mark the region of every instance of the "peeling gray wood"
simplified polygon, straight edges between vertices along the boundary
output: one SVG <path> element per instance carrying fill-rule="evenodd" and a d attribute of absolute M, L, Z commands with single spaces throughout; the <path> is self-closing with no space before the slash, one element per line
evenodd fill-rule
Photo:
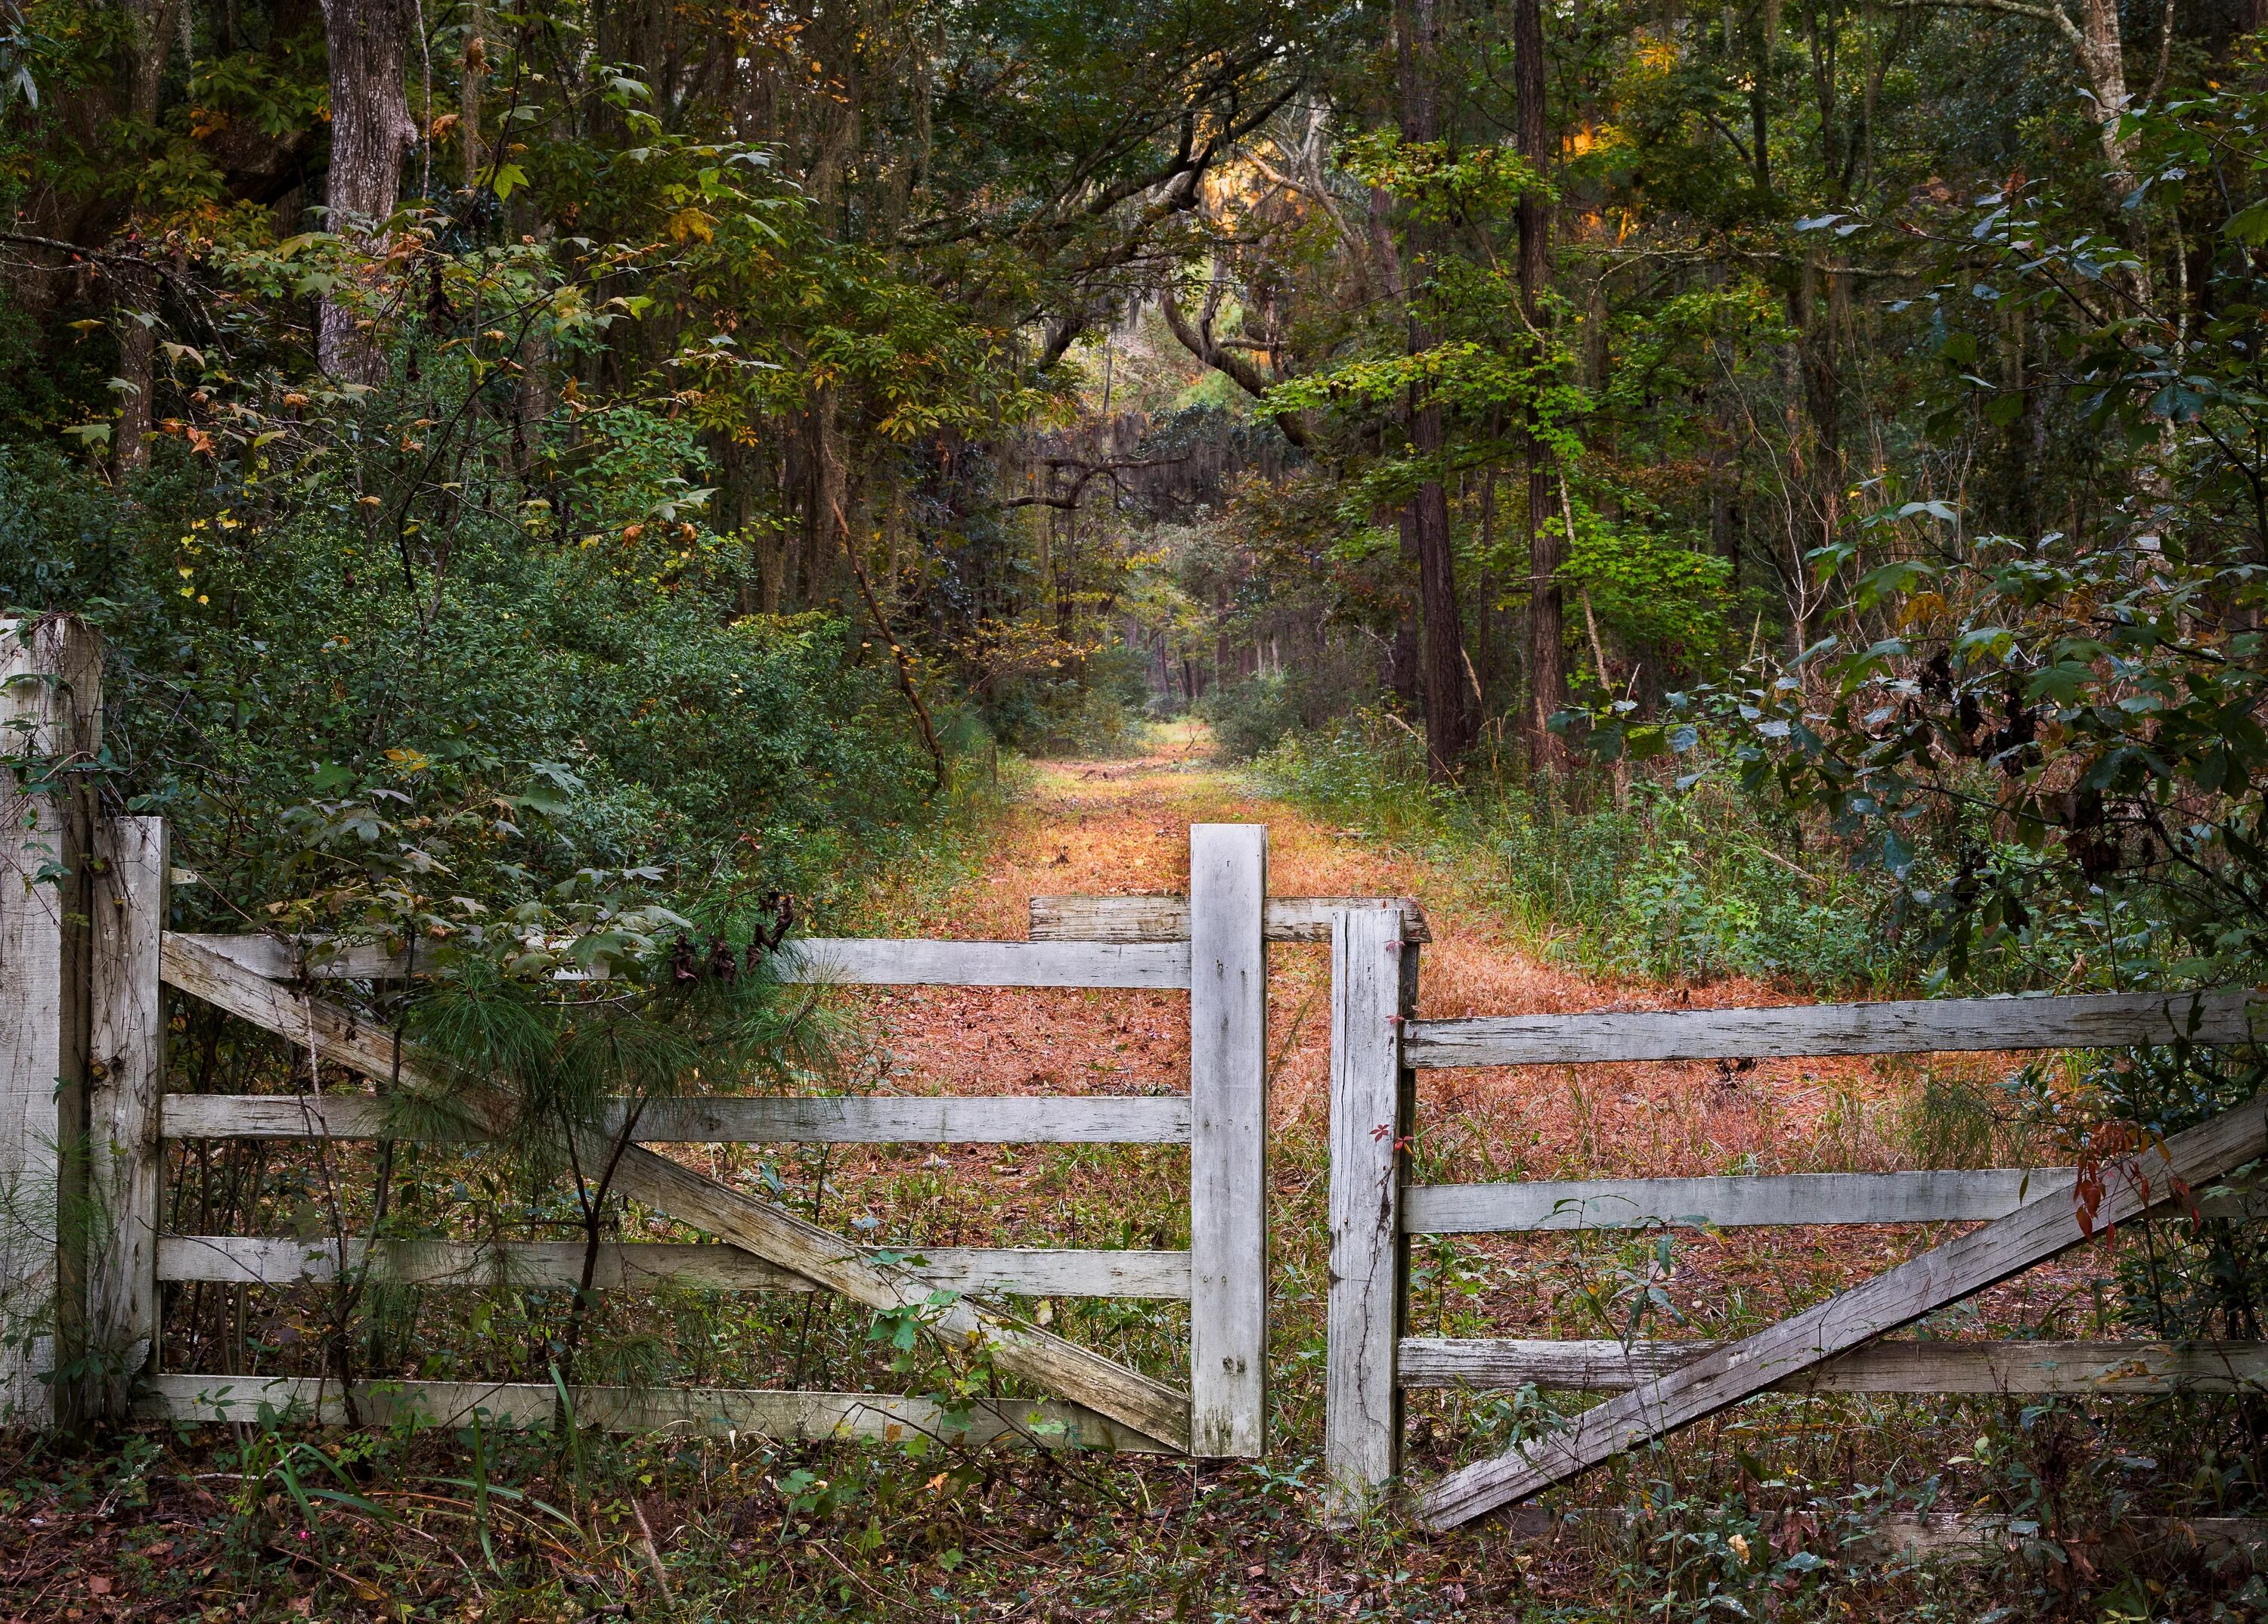
<path fill-rule="evenodd" d="M 1191 935 L 1189 899 L 1172 895 L 1035 897 L 1029 899 L 1028 936 L 1031 941 L 1087 941 L 1123 942 L 1188 941 Z M 1403 912 L 1404 940 L 1424 942 L 1432 940 L 1423 907 L 1411 897 L 1270 897 L 1265 904 L 1264 933 L 1269 941 L 1322 942 L 1329 941 L 1329 914 L 1337 908 L 1392 907 Z"/>
<path fill-rule="evenodd" d="M 1266 1451 L 1268 1338 L 1268 966 L 1262 920 L 1267 890 L 1267 830 L 1260 824 L 1192 824 L 1190 830 L 1191 1378 L 1192 1452 L 1211 1458 L 1257 1458 Z"/>
<path fill-rule="evenodd" d="M 791 1440 L 857 1439 L 902 1443 L 920 1436 L 973 1446 L 994 1443 L 1021 1443 L 1042 1447 L 1088 1446 L 1132 1452 L 1156 1451 L 1155 1442 L 1080 1406 L 1055 1401 L 976 1401 L 963 1416 L 950 1415 L 932 1399 L 900 1395 L 703 1388 L 686 1389 L 590 1386 L 571 1389 L 577 1421 L 613 1432 L 664 1432 L 692 1436 L 751 1436 Z M 144 1419 L 209 1423 L 276 1421 L 343 1426 L 348 1414 L 336 1382 L 311 1377 L 168 1374 L 152 1377 L 136 1409 Z M 557 1390 L 550 1384 L 426 1381 L 372 1381 L 357 1384 L 357 1406 L 364 1426 L 381 1427 L 412 1421 L 435 1427 L 463 1427 L 478 1416 L 487 1424 L 515 1428 L 550 1427 L 556 1416 Z"/>
<path fill-rule="evenodd" d="M 2011 1214 L 2027 1200 L 2070 1187 L 2075 1174 L 2068 1167 L 1550 1182 L 1410 1186 L 1403 1193 L 1403 1228 L 1413 1234 L 1580 1230 L 1662 1225 L 1709 1228 L 1905 1223 L 1996 1219 Z"/>
<path fill-rule="evenodd" d="M 2127 993 L 1896 1001 L 1760 1008 L 1498 1016 L 1414 1022 L 1404 1043 L 1409 1063 L 1419 1068 L 2102 1047 L 2188 1040 L 2218 1044 L 2250 1041 L 2259 999 L 2242 990 L 2192 993 Z"/>
<path fill-rule="evenodd" d="M 1399 920 L 1388 912 L 1371 909 L 1338 912 L 1333 937 L 1330 1064 L 1325 1469 L 1327 1515 L 1342 1523 L 1364 1514 L 1399 1469 L 1400 1391 L 1395 1365 L 1403 1302 L 1398 1201 L 1402 1137 L 1406 1133 L 1400 1051 L 1403 957 L 1418 950 L 1399 936 Z"/>
<path fill-rule="evenodd" d="M 1181 1451 L 1188 1443 L 1188 1398 L 1140 1372 L 1008 1316 L 968 1301 L 928 1306 L 931 1288 L 904 1269 L 866 1259 L 844 1240 L 765 1201 L 736 1190 L 635 1144 L 622 1150 L 615 1163 L 615 1189 L 637 1200 L 875 1309 L 923 1307 L 929 1331 L 946 1347 L 987 1347 L 996 1364 Z M 509 1105 L 469 1081 L 427 1074 L 419 1056 L 398 1056 L 386 1034 L 343 1012 L 244 970 L 225 957 L 168 936 L 161 961 L 166 980 L 232 1014 L 313 1047 L 332 1062 L 373 1078 L 398 1073 L 402 1084 L 476 1114 L 491 1131 L 509 1126 Z M 593 1139 L 580 1148 L 594 1163 L 609 1155 L 611 1148 Z"/>
<path fill-rule="evenodd" d="M 808 937 L 786 942 L 772 962 L 777 973 L 789 983 L 1033 986 L 1182 990 L 1189 985 L 1185 903 L 1182 929 L 1174 940 L 1139 937 L 1121 941 L 986 941 Z M 250 934 L 196 934 L 196 943 L 268 979 L 387 979 L 409 976 L 417 966 L 410 956 L 379 945 Z"/>
<path fill-rule="evenodd" d="M 1835 1356 L 2085 1243 L 2091 1235 L 2229 1172 L 2268 1151 L 2268 1098 L 2233 1109 L 2103 1170 L 2108 1191 L 2084 1228 L 2071 1193 L 2055 1191 L 1761 1332 L 1600 1405 L 1542 1439 L 1450 1474 L 1425 1496 L 1422 1514 L 1434 1528 L 1454 1526 L 1580 1473 L 1621 1452 L 1697 1421 Z"/>
<path fill-rule="evenodd" d="M 2258 1391 L 2268 1380 L 2268 1343 L 2208 1340 L 2184 1344 L 2107 1340 L 1936 1341 L 1887 1340 L 1867 1344 L 1774 1384 L 1773 1391 L 1946 1394 L 2146 1394 L 2180 1391 L 2221 1393 Z M 1547 1340 L 1408 1338 L 1401 1343 L 1401 1376 L 1405 1386 L 1513 1389 L 1531 1384 L 1540 1388 L 1612 1391 L 1630 1391 L 1725 1347 L 1717 1341 Z"/>
<path fill-rule="evenodd" d="M 902 1246 L 889 1250 L 906 1257 L 908 1270 L 934 1288 L 1016 1296 L 1186 1300 L 1190 1289 L 1187 1251 Z M 580 1281 L 585 1251 L 580 1243 L 565 1241 L 482 1244 L 437 1240 L 383 1240 L 374 1244 L 357 1239 L 343 1249 L 350 1265 L 388 1283 L 436 1287 L 574 1288 Z M 814 1282 L 735 1247 L 708 1244 L 622 1243 L 601 1244 L 595 1259 L 593 1286 L 607 1289 L 670 1287 L 740 1291 L 811 1291 Z M 335 1240 L 167 1234 L 158 1244 L 156 1276 L 158 1280 L 283 1286 L 337 1279 L 342 1250 Z"/>
<path fill-rule="evenodd" d="M 31 621 L 0 620 L 0 756 L 35 764 L 28 774 L 0 764 L 0 1422 L 39 1425 L 70 1419 L 78 1394 L 54 1390 L 40 1377 L 76 1355 L 84 1333 L 86 1234 L 65 1216 L 85 1211 L 85 1192 L 73 1171 L 85 1164 L 64 1152 L 80 1143 L 86 1130 L 86 1069 L 91 1020 L 90 863 L 93 801 L 92 790 L 67 771 L 99 751 L 101 645 L 92 630 L 73 618 L 56 616 Z"/>
<path fill-rule="evenodd" d="M 99 1356 L 87 1398 L 89 1410 L 116 1424 L 129 1418 L 131 1378 L 152 1364 L 160 1325 L 156 1269 L 162 1162 L 160 1117 L 164 1082 L 166 1016 L 158 963 L 169 876 L 168 831 L 161 817 L 117 817 L 97 822 L 92 925 L 89 1155 L 93 1236 L 88 1273 L 88 1341 Z"/>
<path fill-rule="evenodd" d="M 641 1142 L 1187 1143 L 1190 1137 L 1190 1102 L 1181 1096 L 717 1096 L 648 1100 L 638 1115 L 635 1137 Z M 385 1136 L 389 1126 L 386 1102 L 368 1094 L 225 1096 L 175 1093 L 164 1096 L 164 1134 L 169 1138 L 366 1138 Z M 398 1137 L 424 1137 L 407 1131 L 421 1119 L 397 1112 L 392 1129 Z"/>
<path fill-rule="evenodd" d="M 1189 952 L 1183 943 L 1035 942 L 845 939 L 799 939 L 785 944 L 772 960 L 782 978 L 789 982 L 852 985 L 930 985 L 1184 990 L 1189 985 Z"/>

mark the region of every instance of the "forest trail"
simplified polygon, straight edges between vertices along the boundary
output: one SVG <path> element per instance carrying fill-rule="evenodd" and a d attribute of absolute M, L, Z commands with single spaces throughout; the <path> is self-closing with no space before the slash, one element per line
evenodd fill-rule
<path fill-rule="evenodd" d="M 1247 774 L 1208 760 L 1203 729 L 1177 725 L 1137 758 L 1038 761 L 970 875 L 945 889 L 877 899 L 874 932 L 970 939 L 1023 938 L 1031 896 L 1187 891 L 1190 823 L 1244 820 L 1268 825 L 1270 895 L 1416 896 L 1434 934 L 1420 965 L 1420 1012 L 1430 1016 L 1796 1003 L 1786 990 L 1737 979 L 1697 987 L 1598 978 L 1562 963 L 1489 903 L 1484 857 L 1407 850 L 1310 816 Z M 1932 1164 L 1923 1096 L 1927 1080 L 1982 1082 L 2008 1074 L 2007 1057 L 1944 1055 L 1684 1064 L 1616 1064 L 1420 1073 L 1416 1149 L 1419 1182 L 1873 1170 Z M 1180 993 L 923 985 L 868 993 L 873 1087 L 904 1093 L 1178 1093 L 1189 1088 L 1189 1031 Z M 1038 1158 L 957 1145 L 924 1156 L 951 1190 L 908 1206 L 902 1163 L 838 1162 L 836 1190 L 905 1220 L 908 1242 L 971 1241 L 986 1224 L 994 1245 L 1167 1245 L 1160 1204 L 1175 1205 L 1174 1178 L 1144 1159 L 1084 1162 L 1071 1190 Z M 1728 1299 L 1773 1318 L 1933 1244 L 1928 1229 L 1746 1229 L 1706 1236 L 1681 1230 L 1675 1280 L 1661 1279 L 1678 1311 L 1706 1323 Z M 1329 1090 L 1329 948 L 1280 942 L 1270 953 L 1276 1204 L 1286 1214 L 1318 1199 Z M 1496 1333 L 1608 1334 L 1559 1237 L 1464 1236 L 1457 1253 L 1517 1288 L 1471 1302 Z"/>
<path fill-rule="evenodd" d="M 1550 944 L 1528 938 L 1487 897 L 1485 879 L 1452 860 L 1380 843 L 1360 829 L 1332 827 L 1268 791 L 1249 774 L 1211 761 L 1201 726 L 1159 727 L 1152 751 L 1134 758 L 1040 760 L 974 875 L 935 897 L 883 903 L 894 930 L 914 935 L 1005 940 L 1025 936 L 1030 896 L 1187 891 L 1189 823 L 1254 821 L 1269 826 L 1270 894 L 1413 896 L 1424 905 L 1434 941 L 1423 949 L 1419 1009 L 1428 1017 L 1792 1002 L 1786 992 L 1738 978 L 1696 987 L 1599 978 L 1551 960 Z M 1524 1102 L 1535 1151 L 1525 1177 L 1722 1171 L 1728 1158 L 1773 1153 L 1765 1137 L 1816 1123 L 1889 1083 L 1895 1093 L 1912 1067 L 1852 1061 L 1766 1062 L 1728 1080 L 1712 1064 L 1597 1068 L 1565 1122 L 1559 1068 L 1425 1074 L 1420 1087 L 1446 1107 L 1493 1117 Z M 1186 1088 L 1186 1036 L 1167 1013 L 1174 996 L 934 987 L 881 998 L 891 1086 L 909 1092 L 1148 1091 Z M 1280 944 L 1271 948 L 1273 1098 L 1279 1126 L 1322 1122 L 1328 1070 L 1328 952 L 1323 947 Z M 1698 1104 L 1681 1152 L 1666 1133 L 1663 1106 Z M 1104 1001 L 1155 1007 L 1156 1019 L 1094 1018 Z"/>

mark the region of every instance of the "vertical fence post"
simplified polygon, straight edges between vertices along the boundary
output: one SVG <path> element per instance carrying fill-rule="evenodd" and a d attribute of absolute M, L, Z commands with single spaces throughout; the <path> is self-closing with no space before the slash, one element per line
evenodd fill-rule
<path fill-rule="evenodd" d="M 1267 884 L 1267 831 L 1264 825 L 1196 824 L 1190 827 L 1191 1031 L 1191 1451 L 1200 1457 L 1257 1457 L 1265 1452 L 1269 1273 L 1267 1222 L 1267 962 L 1263 925 Z"/>
<path fill-rule="evenodd" d="M 90 760 L 99 748 L 100 641 L 85 624 L 61 616 L 27 622 L 0 621 L 0 1421 L 40 1425 L 58 1419 L 57 1394 L 40 1378 L 76 1355 L 81 1340 L 85 1254 L 70 1242 L 70 1221 L 84 1206 L 83 1169 L 76 1151 L 84 1143 L 89 1007 L 89 853 L 93 796 L 84 778 L 62 770 Z"/>
<path fill-rule="evenodd" d="M 158 952 L 166 914 L 170 859 L 167 825 L 162 817 L 105 818 L 96 825 L 95 844 L 89 1134 L 91 1244 L 88 1281 L 87 1342 L 91 1358 L 84 1411 L 116 1424 L 128 1420 L 134 1377 L 153 1367 L 159 1318 L 156 1263 L 162 1161 L 160 1114 L 166 1027 Z"/>
<path fill-rule="evenodd" d="M 1398 907 L 1333 909 L 1331 1005 L 1325 1470 L 1327 1516 L 1342 1524 L 1366 1514 L 1398 1469 L 1402 1428 L 1396 1359 L 1403 1324 L 1407 1251 L 1399 1218 L 1404 1144 L 1410 1120 L 1409 1074 L 1401 1064 L 1401 1025 L 1414 1004 L 1418 948 L 1403 941 L 1403 916 Z"/>

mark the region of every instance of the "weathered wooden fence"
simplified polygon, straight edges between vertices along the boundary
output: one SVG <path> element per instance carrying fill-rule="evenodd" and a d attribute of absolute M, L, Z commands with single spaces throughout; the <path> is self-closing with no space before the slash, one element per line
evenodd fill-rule
<path fill-rule="evenodd" d="M 1338 917 L 1333 966 L 1330 1238 L 1326 1458 L 1334 1516 L 1358 1516 L 1401 1471 L 1403 1391 L 1413 1386 L 1553 1387 L 1618 1392 L 1536 1443 L 1454 1473 L 1422 1498 L 1427 1520 L 1449 1526 L 1523 1498 L 1624 1451 L 1764 1391 L 2132 1393 L 2257 1387 L 2268 1375 L 2268 1344 L 1879 1341 L 1880 1336 L 2085 1242 L 2090 1233 L 2202 1185 L 2268 1150 L 2268 1102 L 2239 1108 L 2104 1171 L 2099 1204 L 2081 1214 L 2071 1168 L 1423 1185 L 1409 1180 L 1417 1071 L 1428 1068 L 2250 1042 L 2262 1002 L 2245 992 L 2001 998 L 1763 1008 L 1418 1020 L 1411 953 L 1388 917 L 1350 912 Z M 1405 1337 L 1409 1236 L 1425 1234 L 1604 1229 L 1658 1223 L 1712 1227 L 1933 1223 L 1953 1220 L 1983 1226 L 1764 1332 L 1736 1342 L 1585 1342 Z M 2224 1196 L 2205 1210 L 2242 1215 L 2250 1205 Z"/>
<path fill-rule="evenodd" d="M 2247 1389 L 2268 1381 L 2268 1344 L 1885 1342 L 1881 1337 L 2268 1153 L 2268 1101 L 2234 1110 L 2105 1170 L 2083 1212 L 2073 1168 L 1425 1185 L 1408 1177 L 1420 1068 L 2252 1042 L 2261 1000 L 2242 991 L 1437 1020 L 1417 1018 L 1421 912 L 1406 898 L 1269 898 L 1264 827 L 1192 825 L 1189 897 L 1033 897 L 1027 941 L 803 941 L 782 956 L 788 977 L 814 983 L 1167 989 L 1189 995 L 1190 1091 L 1168 1096 L 800 1097 L 709 1096 L 646 1102 L 613 1178 L 622 1194 L 714 1237 L 712 1244 L 616 1243 L 599 1256 L 597 1285 L 836 1292 L 881 1310 L 924 1305 L 939 1332 L 1057 1397 L 959 1416 L 975 1437 L 1044 1433 L 1121 1448 L 1248 1458 L 1265 1451 L 1269 1329 L 1267 943 L 1328 941 L 1332 948 L 1326 1461 L 1333 1516 L 1359 1515 L 1401 1471 L 1402 1397 L 1408 1387 L 1544 1385 L 1618 1393 L 1538 1442 L 1451 1474 L 1422 1501 L 1434 1524 L 1467 1521 L 1760 1391 L 2129 1392 Z M 450 1099 L 474 1138 L 510 1126 L 504 1102 L 445 1085 L 388 1034 L 310 992 L 316 981 L 397 978 L 413 966 L 374 948 L 322 951 L 276 938 L 166 932 L 167 833 L 158 819 L 100 816 L 84 769 L 99 761 L 99 649 L 90 632 L 65 618 L 0 631 L 0 1417 L 67 1424 L 98 1414 L 243 1419 L 277 1410 L 340 1420 L 346 1397 L 321 1380 L 159 1369 L 163 1282 L 288 1285 L 360 1270 L 403 1284 L 566 1286 L 580 1280 L 580 1244 L 166 1234 L 159 1220 L 166 1140 L 377 1138 L 388 1126 L 379 1083 Z M 1979 1228 L 1739 1342 L 1579 1342 L 1405 1337 L 1409 1236 L 1631 1227 L 1940 1223 Z M 932 1248 L 916 1265 L 856 1244 L 644 1147 L 684 1142 L 1187 1143 L 1192 1241 L 1189 1251 Z M 586 1387 L 574 1396 L 583 1419 L 613 1428 L 883 1437 L 948 1423 L 934 1403 L 900 1394 Z M 165 1093 L 166 985 L 267 1030 L 366 1085 L 349 1091 L 231 1096 Z M 1016 1295 L 1187 1299 L 1192 1325 L 1186 1392 L 1042 1330 L 997 1304 Z M 368 1383 L 355 1396 L 363 1417 L 545 1419 L 557 1399 L 548 1384 Z M 2218 1197 L 2205 1209 L 2250 1216 L 2250 1198 Z"/>
<path fill-rule="evenodd" d="M 948 1340 L 987 1344 L 995 1363 L 1070 1402 L 997 1407 L 980 1427 L 1025 1431 L 1042 1419 L 1086 1441 L 1230 1458 L 1263 1452 L 1266 1422 L 1266 830 L 1256 825 L 1191 828 L 1191 890 L 1162 928 L 1152 899 L 1096 900 L 1077 925 L 1031 941 L 799 941 L 780 956 L 788 979 L 845 984 L 1123 988 L 1187 992 L 1192 1042 L 1188 1096 L 969 1098 L 708 1096 L 646 1102 L 615 1173 L 615 1190 L 718 1238 L 718 1245 L 618 1244 L 600 1256 L 598 1280 L 612 1288 L 674 1281 L 744 1289 L 830 1289 L 880 1310 L 920 1306 Z M 446 1086 L 387 1033 L 309 993 L 314 981 L 401 977 L 411 966 L 372 948 L 316 953 L 277 938 L 167 933 L 168 847 L 158 819 L 99 816 L 87 786 L 99 755 L 100 646 L 79 624 L 60 617 L 26 628 L 2 625 L 6 873 L 0 875 L 0 1405 L 16 1419 L 69 1422 L 94 1414 L 246 1418 L 266 1407 L 335 1414 L 342 1397 L 317 1380 L 159 1369 L 161 1283 L 201 1281 L 281 1286 L 362 1269 L 407 1282 L 559 1284 L 579 1277 L 579 1249 L 552 1245 L 165 1234 L 159 1217 L 164 1141 L 204 1137 L 371 1138 L 387 1132 L 379 1083 L 448 1101 L 474 1138 L 508 1125 L 504 1102 Z M 931 1248 L 917 1267 L 857 1245 L 644 1148 L 657 1141 L 1143 1142 L 1189 1145 L 1193 1244 L 1189 1251 Z M 593 1391 L 578 1397 L 581 1414 L 615 1426 L 671 1424 L 789 1435 L 882 1434 L 939 1422 L 933 1406 L 895 1394 Z M 164 1093 L 165 985 L 267 1030 L 364 1083 L 346 1092 L 225 1096 Z M 1187 1299 L 1191 1327 L 1189 1391 L 1181 1392 L 991 1305 L 1013 1294 Z M 357 1395 L 366 1414 L 549 1414 L 549 1386 L 387 1381 Z M 972 1295 L 941 1306 L 929 1301 L 939 1286 Z"/>

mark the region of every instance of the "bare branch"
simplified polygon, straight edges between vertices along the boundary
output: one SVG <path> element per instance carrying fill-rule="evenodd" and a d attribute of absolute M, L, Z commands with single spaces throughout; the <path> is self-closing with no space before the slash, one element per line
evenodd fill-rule
<path fill-rule="evenodd" d="M 1264 397 L 1275 381 L 1262 373 L 1251 361 L 1212 339 L 1209 315 L 1202 326 L 1193 326 L 1182 310 L 1170 285 L 1160 292 L 1160 308 L 1174 337 L 1200 362 L 1220 372 L 1256 400 Z M 1313 435 L 1298 412 L 1277 410 L 1270 414 L 1288 441 L 1304 449 L 1313 449 Z"/>

